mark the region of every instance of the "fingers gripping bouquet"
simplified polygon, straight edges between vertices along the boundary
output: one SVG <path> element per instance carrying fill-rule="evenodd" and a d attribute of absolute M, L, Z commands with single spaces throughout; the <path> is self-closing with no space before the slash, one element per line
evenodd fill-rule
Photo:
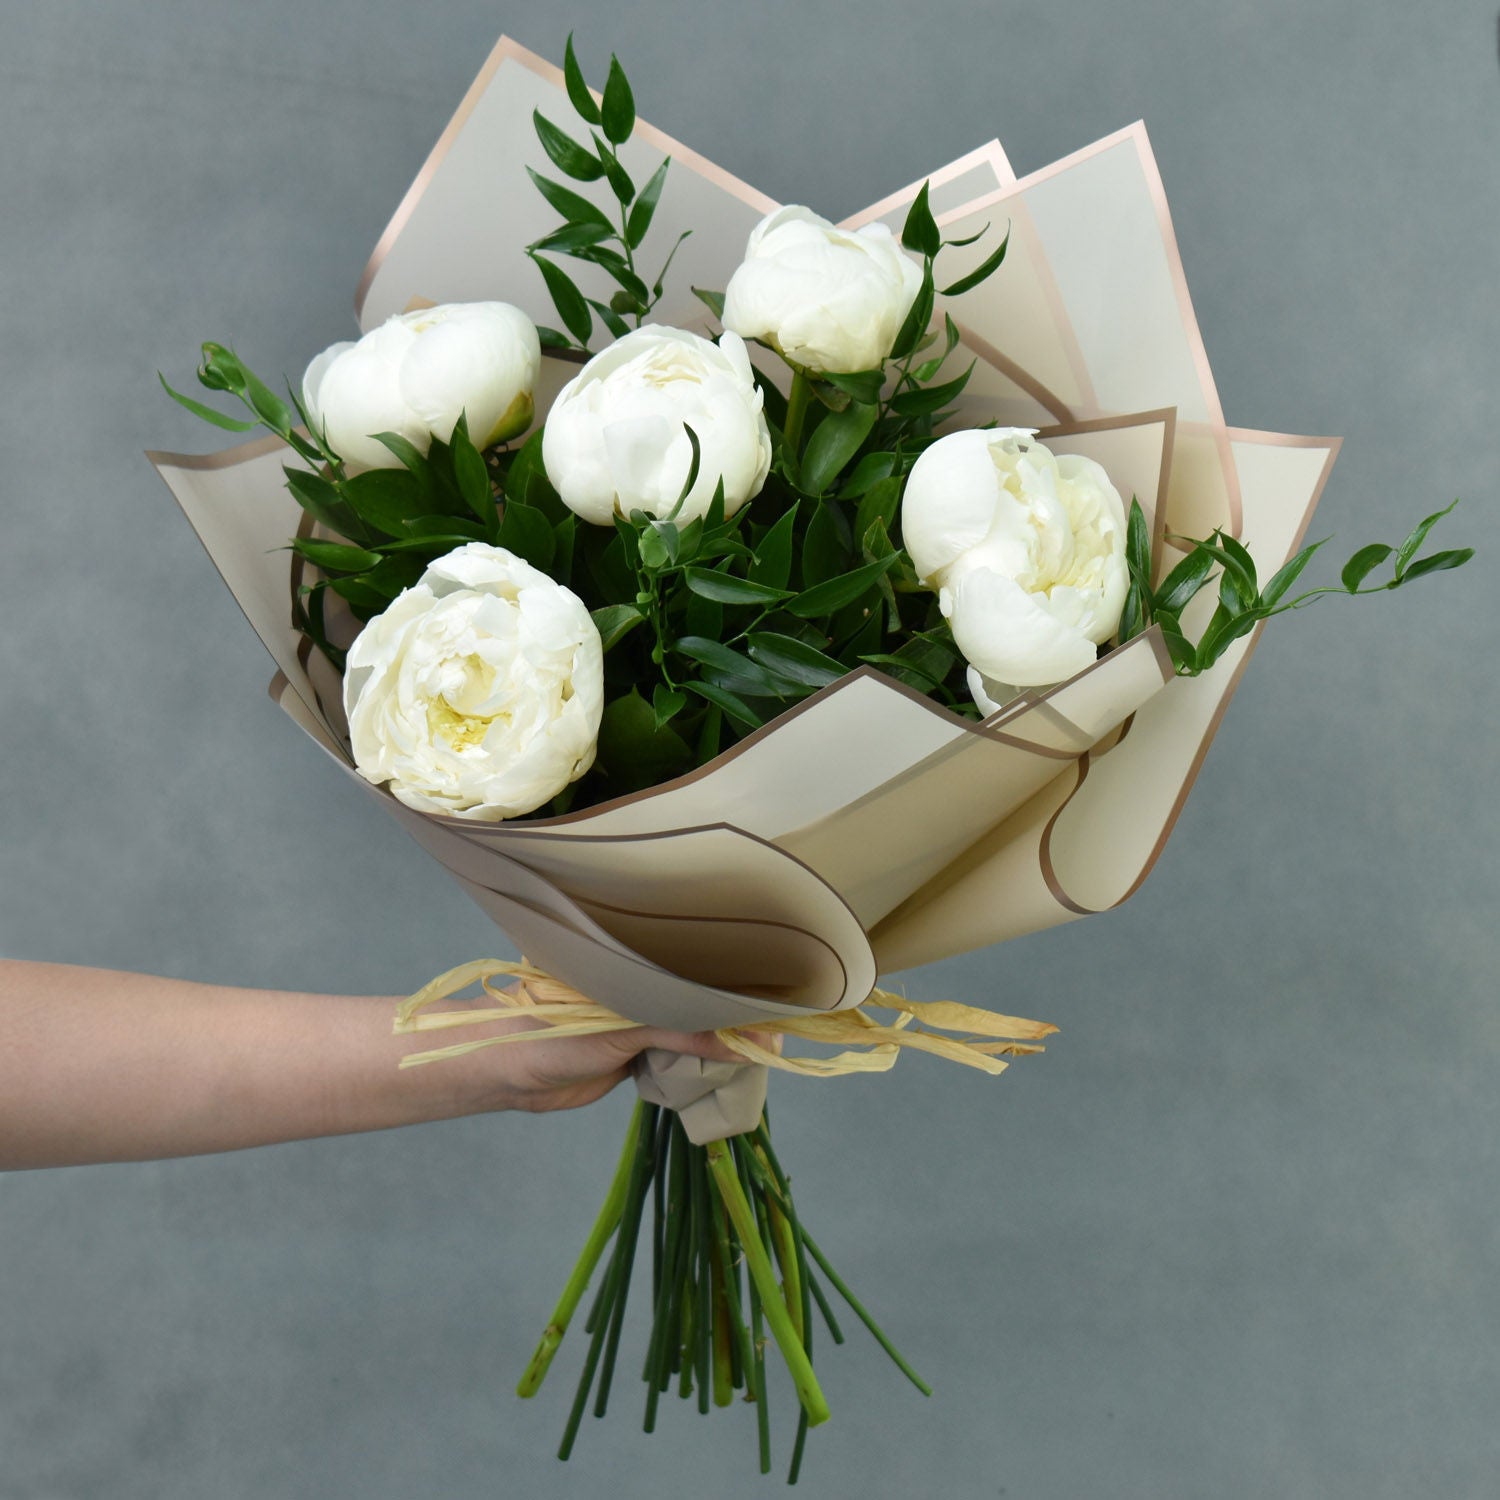
<path fill-rule="evenodd" d="M 569 49 L 561 72 L 502 40 L 382 240 L 358 293 L 364 336 L 321 353 L 285 401 L 223 345 L 205 344 L 199 382 L 244 403 L 247 419 L 171 394 L 211 423 L 271 437 L 208 459 L 153 456 L 280 668 L 272 692 L 291 717 L 448 869 L 528 957 L 460 966 L 403 1005 L 396 1026 L 413 1034 L 521 1012 L 535 1029 L 418 1053 L 409 1064 L 532 1036 L 647 1025 L 720 1030 L 741 1066 L 654 1054 L 606 1203 L 520 1387 L 535 1391 L 595 1275 L 585 1362 L 561 1450 L 567 1456 L 591 1394 L 600 1415 L 611 1392 L 637 1242 L 649 1243 L 653 1303 L 641 1370 L 648 1425 L 673 1382 L 705 1411 L 743 1389 L 756 1403 L 762 1468 L 769 1464 L 766 1335 L 790 1369 L 799 1403 L 791 1478 L 808 1428 L 829 1414 L 810 1360 L 815 1311 L 838 1342 L 837 1294 L 925 1391 L 806 1231 L 763 1118 L 768 1069 L 818 1075 L 887 1069 L 907 1047 L 996 1073 L 1052 1028 L 961 1004 L 918 1004 L 876 986 L 880 975 L 1114 906 L 1137 888 L 1160 850 L 1263 621 L 1329 592 L 1374 593 L 1465 562 L 1467 550 L 1421 554 L 1434 515 L 1399 545 L 1360 548 L 1334 585 L 1297 588 L 1316 547 L 1300 543 L 1338 444 L 1227 428 L 1214 393 L 1144 132 L 1136 126 L 1020 181 L 993 143 L 842 226 L 763 197 L 642 123 L 618 62 L 596 96 Z M 450 1014 L 433 1006 L 477 981 L 495 1004 Z"/>

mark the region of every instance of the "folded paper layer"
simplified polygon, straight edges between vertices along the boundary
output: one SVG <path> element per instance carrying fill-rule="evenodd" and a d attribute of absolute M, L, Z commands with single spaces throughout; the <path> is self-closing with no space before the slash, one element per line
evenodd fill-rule
<path fill-rule="evenodd" d="M 850 673 L 687 777 L 562 818 L 495 825 L 419 815 L 357 777 L 350 761 L 336 675 L 293 629 L 286 543 L 304 521 L 280 471 L 294 456 L 270 439 L 206 458 L 151 455 L 279 669 L 272 696 L 357 784 L 381 802 L 541 968 L 641 1022 L 697 1030 L 858 1006 L 882 972 L 936 959 L 1116 905 L 1137 887 L 1161 850 L 1255 640 L 1247 637 L 1202 679 L 1176 679 L 1159 637 L 1148 632 L 1063 685 L 1025 695 L 977 726 L 870 668 Z M 944 374 L 976 364 L 954 422 L 1031 425 L 1054 450 L 1094 457 L 1146 511 L 1160 570 L 1172 564 L 1171 536 L 1237 532 L 1267 573 L 1296 549 L 1338 444 L 1226 429 L 1192 309 L 1145 130 L 1134 126 L 1018 181 L 996 142 L 932 174 L 930 196 L 947 236 L 978 235 L 971 247 L 946 253 L 941 281 L 959 276 L 1011 235 L 1002 273 L 945 302 L 963 337 Z M 561 72 L 502 39 L 381 240 L 357 297 L 364 328 L 417 301 L 501 298 L 548 322 L 546 288 L 521 249 L 554 227 L 553 215 L 526 180 L 526 166 L 549 170 L 531 125 L 532 110 L 567 118 Z M 623 154 L 641 182 L 668 153 L 674 160 L 650 235 L 664 250 L 690 227 L 656 317 L 694 328 L 708 325 L 691 285 L 723 287 L 769 199 L 644 124 Z M 916 183 L 848 221 L 901 223 Z M 549 357 L 536 396 L 541 414 L 575 366 Z"/>

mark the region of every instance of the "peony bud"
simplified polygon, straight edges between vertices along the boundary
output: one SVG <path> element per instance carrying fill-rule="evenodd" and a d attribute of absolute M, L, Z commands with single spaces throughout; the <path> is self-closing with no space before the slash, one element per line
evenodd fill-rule
<path fill-rule="evenodd" d="M 1042 686 L 1066 679 L 1094 663 L 1097 646 L 1116 633 L 1128 586 L 1124 503 L 1099 464 L 1082 456 L 1055 456 L 1024 429 L 974 429 L 944 436 L 921 454 L 908 479 L 902 505 L 902 540 L 921 579 L 936 590 L 960 651 L 971 665 L 970 681 L 978 706 L 990 713 L 1009 687 Z"/>
<path fill-rule="evenodd" d="M 627 334 L 588 362 L 578 376 L 560 391 L 547 418 L 542 452 L 548 477 L 567 505 L 585 520 L 601 526 L 638 508 L 659 517 L 674 511 L 691 467 L 691 443 L 684 426 L 691 426 L 700 444 L 699 474 L 676 519 L 685 522 L 705 514 L 722 477 L 726 515 L 732 514 L 762 489 L 772 457 L 770 436 L 743 342 L 731 332 L 719 345 L 685 330 L 648 325 Z"/>
<path fill-rule="evenodd" d="M 758 338 L 772 345 L 790 362 L 813 372 L 848 373 L 876 369 L 885 361 L 922 284 L 921 267 L 905 254 L 885 224 L 875 223 L 853 232 L 841 230 L 801 205 L 781 208 L 757 224 L 749 238 L 745 259 L 732 276 L 725 293 L 724 326 L 746 338 Z"/>
<path fill-rule="evenodd" d="M 465 414 L 471 440 L 482 449 L 526 431 L 533 417 L 532 393 L 540 367 L 540 345 L 535 327 L 522 311 L 503 302 L 446 304 L 394 316 L 355 343 L 344 342 L 328 348 L 309 365 L 303 380 L 303 403 L 310 421 L 324 433 L 332 450 L 355 468 L 400 467 L 400 460 L 372 436 L 387 431 L 399 434 L 425 454 L 434 437 L 448 443 L 460 414 Z"/>

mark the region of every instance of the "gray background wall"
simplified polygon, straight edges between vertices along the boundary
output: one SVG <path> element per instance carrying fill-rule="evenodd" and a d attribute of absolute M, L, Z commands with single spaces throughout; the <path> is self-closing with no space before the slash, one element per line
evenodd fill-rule
<path fill-rule="evenodd" d="M 1023 173 L 1143 115 L 1160 160 L 1202 329 L 1231 423 L 1347 437 L 1316 526 L 1351 549 L 1462 493 L 1451 536 L 1486 549 L 1472 569 L 1367 607 L 1328 603 L 1267 636 L 1157 873 L 1120 912 L 910 975 L 914 995 L 971 997 L 1058 1021 L 1056 1045 L 996 1083 L 914 1060 L 884 1080 L 777 1086 L 778 1125 L 819 1235 L 939 1390 L 925 1405 L 862 1343 L 824 1362 L 836 1420 L 814 1436 L 803 1492 L 816 1496 L 1492 1496 L 1499 1457 L 1500 1329 L 1494 637 L 1500 90 L 1493 4 L 1267 0 L 1253 7 L 1078 0 L 717 6 L 666 1 L 532 10 L 480 2 L 0 2 L 0 455 L 0 952 L 237 983 L 395 993 L 501 942 L 433 865 L 329 772 L 263 694 L 270 666 L 140 451 L 216 445 L 156 389 L 156 370 L 187 383 L 201 338 L 232 338 L 259 369 L 292 371 L 351 328 L 351 289 L 378 234 L 501 29 L 554 58 L 571 26 L 592 75 L 618 49 L 648 118 L 773 195 L 842 216 L 997 133 Z M 569 1376 L 528 1406 L 509 1391 L 593 1209 L 629 1100 L 565 1118 L 500 1117 L 183 1162 L 17 1175 L 0 1182 L 0 1496 L 5 1500 L 659 1494 L 728 1466 L 717 1494 L 758 1495 L 749 1412 L 667 1415 L 662 1436 L 642 1438 L 633 1404 L 588 1429 L 569 1468 L 551 1458 Z"/>

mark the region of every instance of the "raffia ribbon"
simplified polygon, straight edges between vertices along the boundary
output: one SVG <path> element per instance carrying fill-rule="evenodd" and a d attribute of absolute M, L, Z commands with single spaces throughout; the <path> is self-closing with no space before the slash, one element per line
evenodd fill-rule
<path fill-rule="evenodd" d="M 1059 1029 L 1048 1023 L 1018 1018 L 951 1001 L 918 1002 L 878 988 L 857 1008 L 758 1020 L 750 1026 L 717 1030 L 720 1040 L 748 1062 L 813 1078 L 889 1071 L 904 1048 L 919 1050 L 994 1075 L 1006 1069 L 1005 1057 L 1041 1052 L 1038 1042 Z M 522 961 L 480 960 L 459 966 L 439 976 L 400 1004 L 394 1025 L 396 1034 L 428 1032 L 522 1017 L 543 1023 L 538 1027 L 409 1054 L 400 1063 L 402 1068 L 426 1064 L 491 1046 L 567 1036 L 588 1036 L 643 1027 Z M 778 1034 L 843 1049 L 827 1057 L 781 1055 L 755 1038 Z M 435 1012 L 430 1007 L 476 984 L 481 985 L 492 1006 Z M 887 1024 L 866 1013 L 869 1008 L 895 1013 Z M 503 978 L 514 983 L 503 990 L 492 981 Z"/>

